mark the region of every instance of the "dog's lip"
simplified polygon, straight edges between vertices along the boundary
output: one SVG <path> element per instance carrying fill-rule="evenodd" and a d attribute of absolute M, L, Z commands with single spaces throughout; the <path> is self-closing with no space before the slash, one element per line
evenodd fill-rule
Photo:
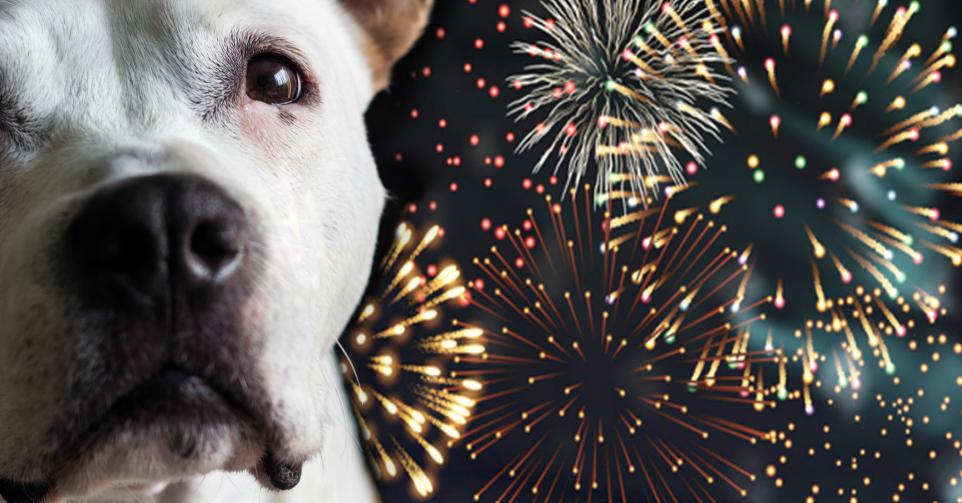
<path fill-rule="evenodd" d="M 149 378 L 143 380 L 114 402 L 106 412 L 65 445 L 62 458 L 53 468 L 52 477 L 46 481 L 26 483 L 0 477 L 0 496 L 11 503 L 41 502 L 56 487 L 58 478 L 83 464 L 82 454 L 94 451 L 98 445 L 109 440 L 119 429 L 128 428 L 140 421 L 161 421 L 175 418 L 207 424 L 228 424 L 257 433 L 260 429 L 260 422 L 234 394 L 225 391 L 211 380 L 173 365 L 165 365 Z"/>
<path fill-rule="evenodd" d="M 129 392 L 118 399 L 100 422 L 109 421 L 112 415 L 134 413 L 139 413 L 142 409 L 168 404 L 174 406 L 179 405 L 194 406 L 198 405 L 214 407 L 221 412 L 229 412 L 233 415 L 244 416 L 242 419 L 250 420 L 249 414 L 239 400 L 235 400 L 232 394 L 225 391 L 211 380 L 173 365 L 166 365 L 151 377 L 142 381 Z"/>
<path fill-rule="evenodd" d="M 74 447 L 68 451 L 72 453 L 89 451 L 112 434 L 115 430 L 135 423 L 139 420 L 172 420 L 176 418 L 188 419 L 198 423 L 232 424 L 257 429 L 260 424 L 241 401 L 211 380 L 173 365 L 167 364 L 149 378 L 142 381 L 114 402 L 104 415 L 94 421 L 85 431 L 75 438 Z"/>

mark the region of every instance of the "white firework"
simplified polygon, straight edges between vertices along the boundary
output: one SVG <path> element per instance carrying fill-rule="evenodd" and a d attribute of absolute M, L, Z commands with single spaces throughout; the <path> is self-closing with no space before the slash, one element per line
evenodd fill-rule
<path fill-rule="evenodd" d="M 534 169 L 538 171 L 551 159 L 556 159 L 555 173 L 567 163 L 568 183 L 578 182 L 594 164 L 598 167 L 596 190 L 603 191 L 628 181 L 643 200 L 656 195 L 659 182 L 683 183 L 685 171 L 681 157 L 702 166 L 709 152 L 704 140 L 708 134 L 717 140 L 718 124 L 709 110 L 726 105 L 733 92 L 721 70 L 728 60 L 714 49 L 721 26 L 714 25 L 702 0 L 541 0 L 549 17 L 543 18 L 526 11 L 527 24 L 541 32 L 545 39 L 532 43 L 517 42 L 513 47 L 516 53 L 534 57 L 538 61 L 527 66 L 524 73 L 510 78 L 512 85 L 526 94 L 510 104 L 508 113 L 520 121 L 536 117 L 539 122 L 525 136 L 517 148 L 521 153 L 542 144 L 548 145 Z"/>

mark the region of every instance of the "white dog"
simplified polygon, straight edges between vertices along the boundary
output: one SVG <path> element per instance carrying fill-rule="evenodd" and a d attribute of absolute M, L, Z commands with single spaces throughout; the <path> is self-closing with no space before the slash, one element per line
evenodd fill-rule
<path fill-rule="evenodd" d="M 362 116 L 374 92 L 385 86 L 391 65 L 409 49 L 425 25 L 432 0 L 0 0 L 0 496 L 9 503 L 90 501 L 223 502 L 360 502 L 374 499 L 331 351 L 365 286 L 385 194 L 377 176 Z"/>

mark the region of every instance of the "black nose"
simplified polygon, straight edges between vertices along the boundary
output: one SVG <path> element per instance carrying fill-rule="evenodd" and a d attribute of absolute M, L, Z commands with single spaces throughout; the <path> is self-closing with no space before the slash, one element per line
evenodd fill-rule
<path fill-rule="evenodd" d="M 112 297 L 167 301 L 170 294 L 188 294 L 230 284 L 244 268 L 250 232 L 243 209 L 217 185 L 201 177 L 185 175 L 156 175 L 130 179 L 105 187 L 93 195 L 68 228 L 65 253 L 80 277 L 81 285 L 90 293 Z"/>

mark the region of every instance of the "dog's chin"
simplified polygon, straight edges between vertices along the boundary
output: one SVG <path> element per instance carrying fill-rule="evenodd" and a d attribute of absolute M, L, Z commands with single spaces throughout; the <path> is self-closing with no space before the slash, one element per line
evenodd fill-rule
<path fill-rule="evenodd" d="M 98 497 L 149 495 L 171 483 L 205 475 L 217 471 L 242 471 L 257 468 L 264 457 L 263 444 L 247 427 L 221 421 L 201 422 L 185 417 L 167 417 L 155 419 L 141 417 L 118 428 L 91 447 L 91 451 L 68 465 L 49 486 L 50 491 L 42 501 L 71 500 Z"/>
<path fill-rule="evenodd" d="M 165 371 L 145 382 L 119 401 L 71 446 L 64 449 L 63 457 L 52 470 L 50 479 L 38 484 L 26 485 L 0 479 L 0 494 L 12 503 L 48 501 L 69 501 L 95 497 L 146 495 L 159 490 L 168 484 L 219 471 L 249 471 L 265 484 L 273 482 L 273 487 L 283 486 L 283 475 L 263 476 L 268 473 L 287 470 L 298 465 L 279 465 L 268 450 L 260 423 L 247 413 L 243 404 L 236 403 L 202 379 L 176 371 Z"/>

